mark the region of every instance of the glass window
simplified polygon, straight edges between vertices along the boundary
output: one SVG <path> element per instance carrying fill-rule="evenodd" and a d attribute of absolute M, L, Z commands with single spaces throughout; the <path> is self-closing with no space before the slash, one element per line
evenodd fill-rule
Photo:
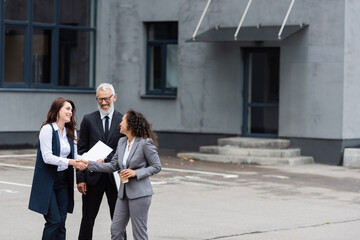
<path fill-rule="evenodd" d="M 63 29 L 60 32 L 59 55 L 59 86 L 66 86 L 87 87 L 89 84 L 89 80 L 90 45 L 90 41 L 92 36 L 89 32 Z"/>
<path fill-rule="evenodd" d="M 22 83 L 24 80 L 24 73 L 25 51 L 25 28 L 7 27 L 5 31 L 5 45 L 4 68 L 4 82 L 11 83 Z"/>
<path fill-rule="evenodd" d="M 250 133 L 255 134 L 277 134 L 278 132 L 278 121 L 279 109 L 276 107 L 252 107 L 248 109 L 248 116 L 250 119 L 248 123 L 249 123 Z"/>
<path fill-rule="evenodd" d="M 178 26 L 177 22 L 170 22 L 168 23 L 155 23 L 149 24 L 149 39 L 150 41 L 155 40 L 173 40 L 177 41 L 178 37 Z"/>
<path fill-rule="evenodd" d="M 176 91 L 177 88 L 178 78 L 177 68 L 178 64 L 178 45 L 172 44 L 168 44 L 167 46 L 166 65 L 166 90 L 171 91 Z"/>
<path fill-rule="evenodd" d="M 82 26 L 89 26 L 91 21 L 91 0 L 73 1 L 75 0 L 61 0 L 60 3 L 60 23 L 61 25 Z"/>
<path fill-rule="evenodd" d="M 54 21 L 54 1 L 52 0 L 33 0 L 33 20 L 34 22 L 49 23 L 53 23 Z"/>
<path fill-rule="evenodd" d="M 279 52 L 274 51 L 274 53 L 270 54 L 267 52 L 258 52 L 250 53 L 251 63 L 253 67 L 251 71 L 252 81 L 252 85 L 257 87 L 251 88 L 250 100 L 251 102 L 270 103 L 278 103 L 279 99 L 279 74 L 278 67 Z"/>
<path fill-rule="evenodd" d="M 4 1 L 5 19 L 12 20 L 27 20 L 27 0 L 6 0 L 8 1 Z"/>
<path fill-rule="evenodd" d="M 42 29 L 35 29 L 33 37 L 33 53 L 32 57 L 33 73 L 33 77 L 32 79 L 33 83 L 50 83 L 51 75 L 51 31 Z"/>
<path fill-rule="evenodd" d="M 178 83 L 178 74 L 177 70 L 178 64 L 178 26 L 177 22 L 162 22 L 160 23 L 148 23 L 147 26 L 148 41 L 147 72 L 147 86 L 146 93 L 150 95 L 176 95 Z"/>
<path fill-rule="evenodd" d="M 161 88 L 161 64 L 162 66 L 161 59 L 161 47 L 159 46 L 152 46 L 151 49 L 150 58 L 151 56 L 150 65 L 151 63 L 150 72 L 150 83 L 149 90 L 153 91 L 154 90 L 160 90 Z"/>
<path fill-rule="evenodd" d="M 43 88 L 79 88 L 83 89 L 94 88 L 95 38 L 95 27 L 96 0 L 83 0 L 79 1 L 65 0 L 0 0 L 0 6 L 5 15 L 0 14 L 0 51 L 0 72 L 0 87 Z"/>
<path fill-rule="evenodd" d="M 259 135 L 273 136 L 278 134 L 279 110 L 279 74 L 280 52 L 279 48 L 271 47 L 273 48 L 244 48 L 244 89 L 248 89 L 244 93 L 244 117 L 243 132 L 244 136 Z"/>

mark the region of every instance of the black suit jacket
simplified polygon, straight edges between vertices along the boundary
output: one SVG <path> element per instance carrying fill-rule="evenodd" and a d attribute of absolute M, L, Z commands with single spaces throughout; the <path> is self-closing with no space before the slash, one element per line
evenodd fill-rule
<path fill-rule="evenodd" d="M 121 134 L 119 125 L 122 119 L 123 115 L 115 110 L 111 121 L 111 125 L 109 130 L 108 139 L 105 139 L 104 129 L 102 123 L 100 116 L 100 112 L 98 111 L 85 115 L 82 121 L 80 126 L 80 130 L 78 146 L 78 153 L 82 154 L 86 152 L 92 148 L 99 140 L 103 142 L 113 149 L 105 161 L 108 162 L 111 160 L 116 150 L 119 139 L 125 135 Z M 89 185 L 95 185 L 103 173 L 89 171 L 87 170 L 81 171 L 77 170 L 76 175 L 76 182 L 78 183 L 85 182 Z M 112 173 L 108 173 L 112 182 L 115 184 L 114 178 Z"/>

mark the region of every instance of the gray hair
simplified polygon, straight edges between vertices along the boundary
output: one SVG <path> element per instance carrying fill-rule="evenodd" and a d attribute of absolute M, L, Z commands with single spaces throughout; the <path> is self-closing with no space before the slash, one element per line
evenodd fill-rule
<path fill-rule="evenodd" d="M 103 83 L 99 85 L 96 91 L 97 92 L 100 90 L 105 91 L 109 89 L 110 89 L 112 94 L 115 94 L 115 91 L 113 85 L 108 83 Z"/>

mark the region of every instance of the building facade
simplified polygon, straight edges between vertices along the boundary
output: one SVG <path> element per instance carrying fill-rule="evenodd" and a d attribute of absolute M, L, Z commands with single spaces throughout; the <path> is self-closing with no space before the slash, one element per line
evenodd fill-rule
<path fill-rule="evenodd" d="M 96 110 L 95 89 L 99 83 L 108 82 L 113 84 L 119 97 L 115 104 L 118 111 L 125 112 L 130 108 L 143 112 L 152 123 L 159 136 L 160 148 L 176 150 L 197 150 L 200 145 L 215 144 L 217 138 L 229 136 L 284 138 L 291 140 L 292 146 L 301 148 L 303 155 L 312 155 L 318 163 L 341 164 L 344 147 L 355 147 L 360 145 L 360 109 L 357 104 L 360 91 L 360 70 L 356 67 L 359 62 L 360 48 L 357 40 L 360 34 L 356 26 L 360 9 L 360 2 L 355 0 L 252 0 L 194 0 L 109 0 L 105 1 L 35 0 L 22 1 L 13 0 L 0 2 L 1 17 L 0 22 L 0 105 L 4 111 L 0 118 L 0 145 L 4 148 L 14 146 L 33 146 L 37 144 L 36 135 L 52 100 L 60 96 L 72 99 L 77 107 L 77 119 L 79 123 L 84 114 Z"/>

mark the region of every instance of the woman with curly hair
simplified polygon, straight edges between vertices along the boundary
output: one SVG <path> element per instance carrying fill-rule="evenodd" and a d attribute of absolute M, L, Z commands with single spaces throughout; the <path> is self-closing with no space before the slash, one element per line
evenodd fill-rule
<path fill-rule="evenodd" d="M 131 109 L 123 116 L 120 126 L 121 128 L 120 132 L 127 136 L 119 139 L 116 152 L 111 161 L 107 163 L 95 162 L 96 161 L 87 162 L 89 171 L 112 172 L 121 170 L 120 174 L 121 182 L 111 227 L 111 240 L 117 240 L 124 239 L 125 230 L 130 218 L 133 230 L 133 236 L 135 240 L 148 239 L 147 226 L 148 213 L 152 198 L 153 191 L 149 177 L 160 172 L 161 168 L 160 159 L 156 148 L 157 144 L 157 139 L 156 135 L 152 130 L 151 125 L 142 114 Z"/>

